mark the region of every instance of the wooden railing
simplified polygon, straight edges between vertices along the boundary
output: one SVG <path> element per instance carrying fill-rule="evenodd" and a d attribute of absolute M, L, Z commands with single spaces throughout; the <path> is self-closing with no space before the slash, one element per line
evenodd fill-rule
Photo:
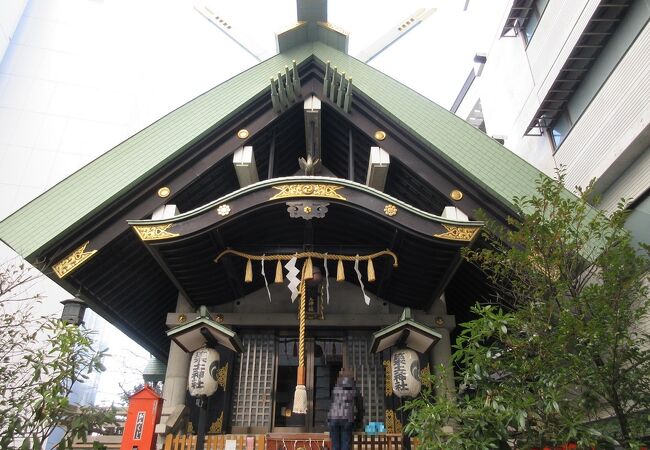
<path fill-rule="evenodd" d="M 234 441 L 235 450 L 264 450 L 266 441 L 265 435 L 208 435 L 205 437 L 204 450 L 226 450 L 226 441 Z M 164 450 L 196 450 L 197 435 L 175 435 L 170 434 L 165 437 Z"/>
<path fill-rule="evenodd" d="M 230 440 L 229 449 L 242 450 L 331 450 L 331 444 L 328 434 L 324 433 L 273 433 L 265 435 L 206 435 L 204 450 L 226 450 L 226 442 Z M 353 450 L 402 450 L 403 439 L 401 434 L 383 433 L 378 434 L 354 433 L 352 445 Z M 170 434 L 165 437 L 164 450 L 196 450 L 196 435 L 179 435 L 175 436 Z"/>
<path fill-rule="evenodd" d="M 353 450 L 402 450 L 402 434 L 384 433 L 375 434 L 359 433 L 354 433 L 352 445 Z"/>
<path fill-rule="evenodd" d="M 267 443 L 267 450 L 321 450 L 319 449 L 327 450 L 331 449 L 331 443 L 327 434 L 323 433 L 271 433 L 266 435 Z"/>

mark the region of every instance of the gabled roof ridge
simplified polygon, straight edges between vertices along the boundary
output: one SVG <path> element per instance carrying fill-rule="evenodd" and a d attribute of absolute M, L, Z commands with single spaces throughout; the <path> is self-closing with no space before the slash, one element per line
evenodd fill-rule
<path fill-rule="evenodd" d="M 323 62 L 329 61 L 354 79 L 354 89 L 358 95 L 368 99 L 375 107 L 418 139 L 428 148 L 446 160 L 461 173 L 469 177 L 503 204 L 511 207 L 514 197 L 535 194 L 536 180 L 543 174 L 520 157 L 439 105 L 389 76 L 349 55 L 320 42 L 311 42 L 274 56 L 225 81 L 177 108 L 91 162 L 0 222 L 0 239 L 29 259 L 50 242 L 91 217 L 97 211 L 128 191 L 163 165 L 182 154 L 187 147 L 227 120 L 268 89 L 269 77 L 282 71 L 295 60 L 300 64 L 313 57 Z"/>

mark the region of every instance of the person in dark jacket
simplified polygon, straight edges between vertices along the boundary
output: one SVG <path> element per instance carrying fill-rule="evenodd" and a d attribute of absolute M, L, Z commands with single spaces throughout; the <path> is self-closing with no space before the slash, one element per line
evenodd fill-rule
<path fill-rule="evenodd" d="M 362 423 L 364 413 L 363 400 L 355 385 L 354 379 L 350 371 L 342 369 L 338 376 L 336 384 L 332 392 L 332 401 L 328 415 L 328 422 L 330 433 L 330 437 L 332 444 L 332 450 L 350 450 L 352 442 L 352 433 L 356 425 Z"/>

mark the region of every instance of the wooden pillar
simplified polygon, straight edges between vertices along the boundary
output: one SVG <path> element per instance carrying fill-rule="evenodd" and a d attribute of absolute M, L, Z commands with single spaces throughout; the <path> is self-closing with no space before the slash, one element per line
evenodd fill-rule
<path fill-rule="evenodd" d="M 161 446 L 166 434 L 173 431 L 178 422 L 186 414 L 186 407 L 185 402 L 190 359 L 191 355 L 182 350 L 177 344 L 171 341 L 169 355 L 165 377 L 163 391 L 163 407 L 160 421 L 156 426 L 155 430 L 158 435 L 158 445 Z M 194 312 L 189 302 L 179 293 L 175 313 L 190 313 Z"/>
<path fill-rule="evenodd" d="M 441 335 L 441 339 L 434 345 L 430 351 L 430 358 L 432 365 L 432 369 L 437 378 L 441 378 L 445 381 L 437 393 L 439 398 L 444 398 L 444 396 L 451 399 L 455 397 L 455 386 L 452 360 L 452 354 L 450 334 L 454 327 L 455 323 L 446 323 L 453 321 L 447 320 L 451 317 L 447 315 L 446 301 L 444 295 L 435 300 L 428 313 L 434 315 L 444 320 L 441 325 L 435 327 L 435 331 Z"/>

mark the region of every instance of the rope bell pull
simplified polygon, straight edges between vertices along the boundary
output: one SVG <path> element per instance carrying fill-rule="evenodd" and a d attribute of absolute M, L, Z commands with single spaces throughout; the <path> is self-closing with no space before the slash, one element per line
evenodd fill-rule
<path fill-rule="evenodd" d="M 294 395 L 292 411 L 297 414 L 305 414 L 307 411 L 308 402 L 306 388 L 305 346 L 306 304 L 306 280 L 303 278 L 300 283 L 300 296 L 299 319 L 298 365 L 297 372 L 297 383 Z"/>

